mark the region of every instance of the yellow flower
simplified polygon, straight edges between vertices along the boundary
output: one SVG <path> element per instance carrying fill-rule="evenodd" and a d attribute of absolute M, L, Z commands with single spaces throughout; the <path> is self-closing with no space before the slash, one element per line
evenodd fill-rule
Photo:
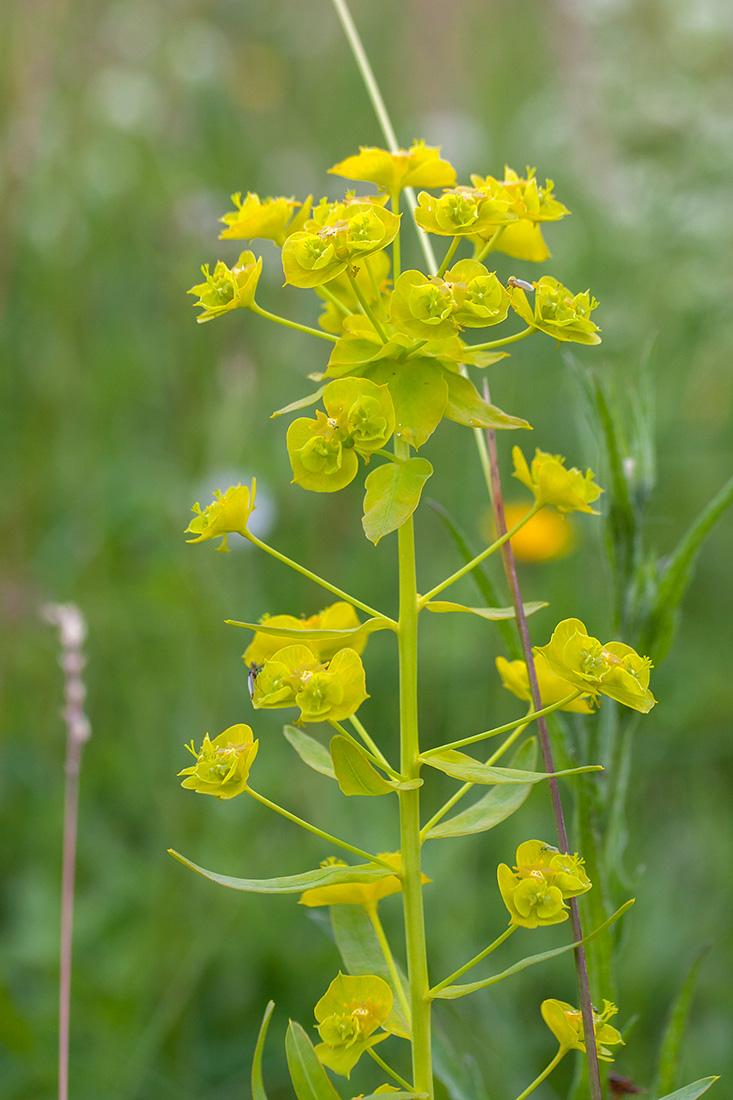
<path fill-rule="evenodd" d="M 510 209 L 518 220 L 503 227 L 492 248 L 514 258 L 542 263 L 550 254 L 538 223 L 558 220 L 571 212 L 555 199 L 552 190 L 554 183 L 547 179 L 544 188 L 538 186 L 535 176 L 535 170 L 527 168 L 527 178 L 521 178 L 507 165 L 503 181 L 498 181 L 490 177 L 471 176 L 471 180 L 475 188 L 501 188 L 503 194 L 511 200 Z M 490 239 L 494 231 L 485 230 L 476 236 L 483 241 Z"/>
<path fill-rule="evenodd" d="M 301 709 L 300 722 L 340 721 L 354 714 L 368 696 L 365 687 L 365 673 L 360 657 L 354 650 L 347 648 L 340 649 L 329 662 L 320 662 L 307 645 L 288 645 L 272 655 L 257 672 L 253 686 L 253 705 L 257 708 L 277 708 L 297 706 Z"/>
<path fill-rule="evenodd" d="M 290 234 L 282 246 L 282 261 L 286 282 L 302 288 L 312 288 L 329 282 L 364 258 L 379 252 L 392 243 L 399 229 L 400 218 L 373 202 L 348 200 L 342 203 L 328 204 L 322 209 L 317 206 L 313 211 L 313 217 L 305 223 L 308 228 Z"/>
<path fill-rule="evenodd" d="M 450 163 L 440 158 L 440 147 L 429 147 L 420 141 L 414 143 L 409 150 L 400 150 L 396 155 L 380 148 L 360 147 L 359 154 L 347 158 L 330 169 L 329 173 L 349 179 L 374 183 L 389 194 L 399 192 L 406 187 L 424 187 L 429 188 L 450 187 L 455 184 L 456 176 L 455 170 Z"/>
<path fill-rule="evenodd" d="M 565 518 L 550 510 L 544 509 L 532 517 L 511 539 L 511 545 L 515 556 L 518 560 L 529 563 L 538 563 L 560 559 L 572 551 L 575 541 L 573 530 Z M 529 509 L 529 505 L 509 503 L 504 508 L 507 528 L 511 529 L 524 517 Z M 490 542 L 497 537 L 490 518 L 486 526 L 491 532 Z"/>
<path fill-rule="evenodd" d="M 535 667 L 543 706 L 549 706 L 559 702 L 577 690 L 576 685 L 555 675 L 549 668 L 544 657 L 538 654 L 535 659 Z M 496 666 L 505 687 L 520 699 L 531 702 L 532 699 L 526 662 L 522 660 L 509 661 L 500 655 L 496 660 Z M 559 709 L 580 713 L 593 713 L 593 702 L 587 695 L 576 699 Z"/>
<path fill-rule="evenodd" d="M 604 491 L 592 480 L 594 475 L 589 468 L 584 476 L 577 468 L 566 468 L 562 457 L 552 455 L 537 449 L 530 469 L 520 448 L 515 446 L 512 452 L 515 467 L 513 475 L 532 491 L 538 504 L 555 506 L 561 513 L 580 511 L 598 515 L 590 506 L 600 495 Z"/>
<path fill-rule="evenodd" d="M 256 259 L 250 250 L 241 253 L 235 265 L 231 270 L 223 261 L 218 261 L 211 276 L 208 263 L 201 268 L 206 281 L 191 288 L 187 293 L 198 295 L 198 301 L 194 303 L 205 311 L 196 318 L 199 323 L 208 321 L 232 309 L 241 307 L 248 308 L 253 304 L 256 289 L 262 268 L 262 258 Z"/>
<path fill-rule="evenodd" d="M 559 1043 L 561 1048 L 566 1051 L 574 1049 L 586 1052 L 582 1015 L 580 1011 L 568 1003 L 548 998 L 541 1004 L 541 1011 L 543 1019 Z M 599 1059 L 608 1062 L 613 1061 L 613 1057 L 607 1047 L 624 1043 L 620 1032 L 607 1022 L 619 1011 L 613 1003 L 604 999 L 602 1012 L 593 1011 L 593 1021 Z"/>
<path fill-rule="evenodd" d="M 589 317 L 598 304 L 597 300 L 591 297 L 589 291 L 573 295 L 570 291 L 551 276 L 544 276 L 534 284 L 535 292 L 534 310 L 530 306 L 523 288 L 515 282 L 509 281 L 512 308 L 530 325 L 561 341 L 569 341 L 595 345 L 600 343 L 599 328 Z"/>
<path fill-rule="evenodd" d="M 314 1008 L 322 1043 L 315 1047 L 316 1054 L 323 1065 L 348 1078 L 352 1069 L 365 1051 L 386 1038 L 388 1034 L 374 1035 L 375 1031 L 383 1025 L 392 1011 L 393 995 L 387 982 L 375 975 L 344 975 L 340 973 Z"/>
<path fill-rule="evenodd" d="M 305 891 L 299 899 L 299 903 L 310 907 L 327 906 L 339 904 L 354 904 L 363 906 L 367 911 L 376 911 L 379 901 L 388 896 L 401 892 L 402 888 L 401 874 L 402 866 L 401 853 L 378 853 L 380 859 L 385 860 L 393 866 L 397 872 L 394 876 L 390 875 L 373 883 L 357 883 L 335 884 Z M 346 866 L 344 862 L 335 858 L 331 858 L 320 865 L 325 867 L 331 865 Z M 422 878 L 423 885 L 432 881 L 423 873 Z"/>
<path fill-rule="evenodd" d="M 262 202 L 257 194 L 248 192 L 243 203 L 239 192 L 230 196 L 237 210 L 227 214 L 218 219 L 228 227 L 220 234 L 220 239 L 269 239 L 281 246 L 287 235 L 287 226 L 295 208 L 302 204 L 293 198 L 267 198 Z M 310 209 L 310 202 L 305 205 Z"/>
<path fill-rule="evenodd" d="M 219 490 L 214 491 L 215 500 L 202 511 L 198 501 L 191 510 L 196 513 L 184 533 L 192 533 L 198 536 L 186 541 L 197 542 L 221 536 L 223 541 L 217 549 L 228 552 L 227 535 L 231 533 L 237 533 L 247 538 L 247 522 L 255 506 L 256 481 L 253 479 L 251 491 L 247 486 L 240 485 L 227 489 L 223 496 Z"/>
<path fill-rule="evenodd" d="M 649 658 L 639 656 L 633 648 L 623 643 L 612 641 L 604 645 L 589 635 L 583 623 L 577 619 L 567 619 L 558 624 L 549 643 L 543 647 L 534 647 L 533 652 L 544 656 L 552 672 L 595 697 L 604 694 L 633 709 L 646 714 L 657 702 L 648 687 L 652 663 Z"/>
<path fill-rule="evenodd" d="M 560 853 L 557 849 L 538 840 L 531 840 L 520 845 L 516 854 L 517 864 L 512 871 L 505 863 L 498 866 L 497 875 L 500 890 L 513 924 L 529 928 L 559 923 L 567 919 L 568 915 L 564 900 L 586 892 L 592 887 L 579 856 Z"/>
<path fill-rule="evenodd" d="M 185 788 L 212 795 L 221 800 L 231 799 L 245 789 L 250 770 L 258 751 L 258 741 L 254 740 L 251 728 L 244 724 L 238 724 L 230 727 L 212 741 L 206 732 L 201 750 L 197 752 L 192 741 L 190 746 L 186 746 L 196 759 L 196 764 L 177 773 L 188 777 L 181 784 Z"/>
<path fill-rule="evenodd" d="M 415 209 L 415 219 L 424 230 L 437 235 L 466 236 L 481 234 L 491 229 L 491 235 L 498 227 L 518 220 L 511 208 L 512 200 L 501 185 L 493 181 L 496 186 L 483 186 L 479 189 L 460 186 L 447 190 L 438 199 L 422 191 L 418 196 L 418 205 Z"/>

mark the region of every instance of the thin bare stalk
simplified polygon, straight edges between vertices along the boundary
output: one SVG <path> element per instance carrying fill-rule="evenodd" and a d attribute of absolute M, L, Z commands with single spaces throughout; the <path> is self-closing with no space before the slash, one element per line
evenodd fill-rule
<path fill-rule="evenodd" d="M 590 1100 L 602 1100 L 601 1088 L 586 957 L 584 948 L 578 945 L 574 952 L 589 1074 Z M 508 540 L 501 549 L 506 574 L 513 603 L 531 690 L 533 705 L 536 710 L 543 709 L 526 617 L 524 611 L 516 566 L 511 544 Z M 487 429 L 485 441 L 488 452 L 488 465 L 489 485 L 497 532 L 500 536 L 507 531 L 498 463 L 495 431 Z M 559 847 L 564 854 L 569 851 L 567 834 L 557 779 L 550 778 L 548 782 Z M 543 715 L 536 720 L 544 766 L 549 773 L 555 771 L 546 720 Z M 570 902 L 570 924 L 573 941 L 580 941 L 583 937 L 577 899 L 573 898 Z M 484 380 L 484 399 L 489 402 L 489 386 Z M 484 443 L 483 436 L 478 432 L 477 437 Z"/>
<path fill-rule="evenodd" d="M 41 614 L 45 620 L 59 629 L 61 644 L 60 664 L 64 674 L 64 691 L 65 705 L 62 713 L 67 729 L 61 899 L 59 1002 L 59 1077 L 58 1092 L 59 1100 L 68 1100 L 70 1009 L 73 919 L 79 790 L 79 781 L 82 747 L 91 735 L 91 727 L 83 709 L 85 690 L 81 675 L 86 661 L 81 648 L 86 636 L 86 622 L 76 605 L 50 604 L 42 607 Z"/>

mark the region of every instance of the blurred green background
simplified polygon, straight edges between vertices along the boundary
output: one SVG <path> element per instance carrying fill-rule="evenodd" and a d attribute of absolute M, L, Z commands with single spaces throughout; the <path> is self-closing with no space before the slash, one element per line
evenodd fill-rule
<path fill-rule="evenodd" d="M 360 536 L 360 492 L 318 499 L 290 485 L 283 420 L 269 421 L 270 411 L 308 392 L 307 372 L 322 368 L 321 344 L 239 313 L 198 328 L 186 289 L 199 280 L 200 263 L 237 257 L 237 245 L 215 239 L 232 190 L 336 197 L 343 185 L 324 171 L 361 145 L 383 142 L 328 0 L 6 0 L 0 11 L 1 166 L 0 185 L 1 434 L 3 487 L 0 964 L 0 1099 L 31 1100 L 55 1093 L 58 913 L 64 748 L 56 635 L 37 615 L 44 600 L 76 601 L 88 619 L 88 711 L 94 731 L 83 764 L 73 987 L 71 1084 L 74 1100 L 226 1100 L 248 1095 L 249 1059 L 265 1002 L 279 1003 L 265 1066 L 275 1100 L 288 1094 L 280 1041 L 288 1014 L 310 1027 L 312 1007 L 339 966 L 323 926 L 292 899 L 235 895 L 194 876 L 165 855 L 170 845 L 222 873 L 262 877 L 314 867 L 329 852 L 253 803 L 195 798 L 177 785 L 186 742 L 252 716 L 240 656 L 249 637 L 222 621 L 284 611 L 313 613 L 325 604 L 320 592 L 244 546 L 227 556 L 184 544 L 191 502 L 256 473 L 271 541 L 369 602 L 394 608 L 394 538 L 374 548 Z M 647 530 L 650 545 L 665 554 L 731 473 L 733 233 L 733 9 L 727 0 L 453 0 L 354 0 L 353 9 L 401 139 L 441 144 L 462 178 L 535 164 L 575 215 L 548 230 L 552 274 L 575 290 L 592 287 L 605 342 L 575 358 L 600 372 L 632 408 L 635 380 L 652 341 L 658 396 L 658 483 Z M 620 957 L 620 1022 L 640 1016 L 616 1067 L 647 1086 L 667 1005 L 698 948 L 710 942 L 685 1048 L 683 1080 L 733 1071 L 731 1052 L 731 657 L 733 524 L 727 515 L 704 548 L 673 649 L 652 682 L 660 705 L 640 725 L 630 792 L 629 877 L 638 904 L 626 922 Z M 435 884 L 427 893 L 434 973 L 443 974 L 495 936 L 505 921 L 493 874 L 521 839 L 552 830 L 545 792 L 536 789 L 520 817 L 481 837 L 437 842 L 425 858 Z M 572 974 L 561 964 L 440 1013 L 443 1027 L 476 1039 L 475 1057 L 491 1098 L 515 1095 L 554 1052 L 536 1008 L 547 995 L 574 1000 Z M 501 640 L 488 624 L 457 615 L 425 624 L 422 710 L 426 742 L 486 727 L 486 716 L 517 713 L 492 670 Z M 599 447 L 585 419 L 572 371 L 548 339 L 523 343 L 491 376 L 493 399 L 534 424 L 534 444 L 598 470 Z M 600 637 L 611 636 L 611 597 L 598 520 L 581 518 L 575 554 L 559 563 L 525 568 L 525 598 L 551 600 L 531 626 L 540 644 L 560 618 L 576 614 Z M 293 757 L 276 715 L 260 714 L 258 788 L 324 825 L 343 815 L 342 834 L 394 848 L 394 806 L 367 830 L 368 804 L 341 798 Z M 487 511 L 470 433 L 448 422 L 423 450 L 438 469 L 429 487 L 480 545 Z M 380 634 L 368 644 L 366 723 L 378 737 L 395 738 L 391 641 Z M 458 563 L 438 518 L 425 509 L 419 521 L 423 591 Z M 262 303 L 314 324 L 316 299 L 282 289 L 276 253 L 266 244 Z M 563 930 L 526 937 L 509 959 L 563 942 Z M 498 272 L 536 278 L 538 269 L 499 258 Z M 399 902 L 385 902 L 385 921 L 398 934 Z M 537 1096 L 562 1095 L 561 1078 Z"/>

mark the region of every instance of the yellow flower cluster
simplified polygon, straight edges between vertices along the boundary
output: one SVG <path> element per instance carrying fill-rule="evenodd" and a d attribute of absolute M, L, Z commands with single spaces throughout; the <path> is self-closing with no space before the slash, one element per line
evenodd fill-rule
<path fill-rule="evenodd" d="M 360 657 L 353 649 L 342 648 L 327 662 L 321 662 L 307 645 L 291 645 L 278 650 L 259 667 L 253 682 L 253 703 L 256 708 L 279 708 L 297 706 L 301 709 L 300 722 L 340 721 L 354 714 L 367 696 L 364 670 Z"/>
<path fill-rule="evenodd" d="M 228 553 L 227 534 L 237 533 L 247 538 L 247 522 L 255 506 L 256 482 L 253 478 L 252 488 L 239 484 L 230 488 L 223 494 L 218 490 L 214 492 L 215 500 L 203 510 L 198 502 L 192 507 L 195 517 L 184 531 L 196 535 L 187 542 L 198 542 L 222 536 L 222 542 L 217 549 Z"/>
<path fill-rule="evenodd" d="M 321 1041 L 314 1050 L 323 1065 L 348 1078 L 352 1069 L 365 1051 L 388 1037 L 387 1033 L 374 1035 L 378 1028 L 382 1027 L 392 1011 L 393 997 L 390 987 L 384 980 L 374 975 L 351 976 L 339 973 L 315 1007 L 314 1011 Z"/>
<path fill-rule="evenodd" d="M 586 1049 L 582 1016 L 580 1011 L 568 1003 L 553 999 L 546 999 L 541 1006 L 541 1012 L 543 1019 L 559 1043 L 562 1051 L 575 1049 L 585 1053 Z M 613 1062 L 613 1056 L 607 1048 L 614 1045 L 623 1044 L 621 1033 L 607 1022 L 616 1015 L 618 1010 L 612 1002 L 604 999 L 602 1012 L 593 1011 L 594 1034 L 596 1039 L 599 1060 Z"/>
<path fill-rule="evenodd" d="M 564 901 L 588 891 L 592 885 L 585 872 L 582 859 L 577 855 L 563 854 L 553 847 L 538 840 L 531 840 L 519 845 L 516 854 L 517 863 L 513 870 L 506 864 L 499 865 L 497 875 L 500 892 L 510 915 L 510 924 L 531 928 L 559 923 L 569 918 Z"/>
<path fill-rule="evenodd" d="M 251 766 L 257 754 L 259 741 L 254 740 L 251 728 L 244 724 L 237 724 L 227 729 L 212 741 L 206 732 L 201 750 L 197 751 L 192 743 L 186 746 L 196 759 L 196 763 L 177 774 L 188 777 L 182 783 L 182 787 L 214 796 L 221 800 L 226 800 L 234 797 L 245 789 Z"/>

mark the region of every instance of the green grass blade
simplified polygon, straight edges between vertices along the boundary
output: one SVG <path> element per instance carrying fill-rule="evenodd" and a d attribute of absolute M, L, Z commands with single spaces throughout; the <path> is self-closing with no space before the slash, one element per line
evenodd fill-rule
<path fill-rule="evenodd" d="M 265 1041 L 270 1021 L 275 1005 L 274 1001 L 269 1001 L 264 1014 L 255 1049 L 252 1067 L 251 1076 L 252 1100 L 268 1100 L 262 1075 L 262 1061 Z"/>
<path fill-rule="evenodd" d="M 676 1091 L 675 1092 L 659 1098 L 659 1100 L 697 1100 L 713 1083 L 719 1079 L 717 1075 L 707 1078 L 701 1079 Z"/>
<path fill-rule="evenodd" d="M 682 1041 L 684 1036 L 695 986 L 700 966 L 709 948 L 708 945 L 699 951 L 693 962 L 671 1007 L 661 1042 L 655 1087 L 653 1091 L 654 1095 L 663 1095 L 675 1086 L 680 1058 Z"/>

